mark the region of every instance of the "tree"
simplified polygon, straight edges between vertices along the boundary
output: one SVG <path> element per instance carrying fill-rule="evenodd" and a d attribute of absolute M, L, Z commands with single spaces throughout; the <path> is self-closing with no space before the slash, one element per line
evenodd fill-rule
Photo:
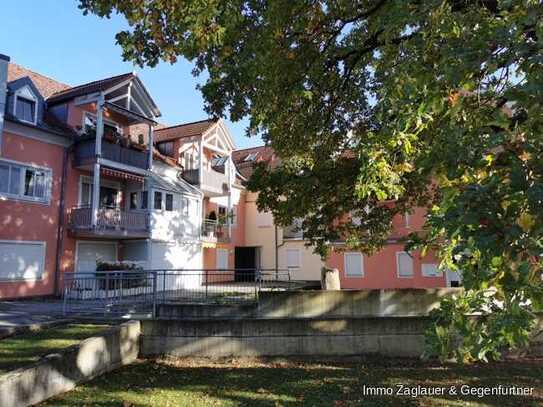
<path fill-rule="evenodd" d="M 174 63 L 179 55 L 195 62 L 195 75 L 206 71 L 209 76 L 201 88 L 210 115 L 229 115 L 232 120 L 250 117 L 249 134 L 261 133 L 279 154 L 283 164 L 280 168 L 258 168 L 248 187 L 259 192 L 259 207 L 271 210 L 279 223 L 288 224 L 295 218 L 303 218 L 303 233 L 323 256 L 327 254 L 327 242 L 346 235 L 349 244 L 370 254 L 382 246 L 391 229 L 391 217 L 417 206 L 429 208 L 426 229 L 406 240 L 408 248 L 437 249 L 445 267 L 462 271 L 465 293 L 452 300 L 444 300 L 428 336 L 431 350 L 466 361 L 498 357 L 503 350 L 526 343 L 534 321 L 534 311 L 541 308 L 543 293 L 541 270 L 543 215 L 543 52 L 543 8 L 539 0 L 388 0 L 245 0 L 158 0 L 152 1 L 80 0 L 81 10 L 106 17 L 115 11 L 125 16 L 131 28 L 116 35 L 125 59 L 154 67 L 160 59 Z M 344 214 L 355 216 L 361 221 L 352 223 Z M 475 320 L 466 314 L 481 313 Z"/>

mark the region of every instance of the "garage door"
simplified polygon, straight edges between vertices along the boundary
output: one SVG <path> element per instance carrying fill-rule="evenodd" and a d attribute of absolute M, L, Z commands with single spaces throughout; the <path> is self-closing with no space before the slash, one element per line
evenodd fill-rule
<path fill-rule="evenodd" d="M 169 272 L 165 280 L 161 274 L 158 279 L 158 290 L 171 289 L 194 288 L 199 286 L 201 282 L 202 266 L 202 250 L 200 245 L 191 243 L 153 243 L 151 256 L 153 269 L 175 269 L 175 272 Z M 182 273 L 181 270 L 190 270 Z"/>
<path fill-rule="evenodd" d="M 78 242 L 77 247 L 77 257 L 76 272 L 94 272 L 96 269 L 96 264 L 97 260 L 108 261 L 117 261 L 117 247 L 115 243 L 107 242 Z"/>
<path fill-rule="evenodd" d="M 45 242 L 31 242 L 9 241 L 0 241 L 0 280 L 26 280 L 39 279 L 43 276 L 45 257 Z"/>

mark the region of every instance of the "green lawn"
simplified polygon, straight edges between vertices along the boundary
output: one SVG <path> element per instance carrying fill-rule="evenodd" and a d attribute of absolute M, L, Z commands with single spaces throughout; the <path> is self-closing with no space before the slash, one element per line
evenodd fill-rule
<path fill-rule="evenodd" d="M 341 362 L 306 360 L 231 360 L 219 362 L 185 359 L 172 360 L 140 361 L 98 378 L 67 393 L 48 401 L 43 405 L 60 406 L 87 405 L 108 406 L 179 406 L 294 405 L 323 406 L 371 405 L 378 406 L 415 405 L 430 406 L 457 405 L 496 406 L 519 405 L 526 406 L 543 404 L 543 359 L 536 359 L 471 366 L 441 366 L 434 364 L 425 364 L 418 361 L 377 358 L 367 358 L 349 362 Z M 451 396 L 414 398 L 409 396 L 371 397 L 363 395 L 363 386 L 394 386 L 400 383 L 413 386 L 459 386 L 463 384 L 478 386 L 516 385 L 534 388 L 532 396 L 500 396 L 480 398 Z M 466 404 L 465 400 L 472 400 L 472 404 Z"/>
<path fill-rule="evenodd" d="M 107 325 L 84 324 L 71 324 L 60 326 L 22 334 L 6 338 L 0 340 L 0 374 L 38 361 L 41 357 L 80 342 L 84 339 L 92 336 L 108 327 Z"/>

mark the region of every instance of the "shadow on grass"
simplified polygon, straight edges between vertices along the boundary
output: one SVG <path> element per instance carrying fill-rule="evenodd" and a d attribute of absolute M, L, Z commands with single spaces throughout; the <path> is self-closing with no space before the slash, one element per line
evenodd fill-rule
<path fill-rule="evenodd" d="M 222 362 L 202 361 L 198 362 L 188 359 L 173 360 L 141 361 L 101 377 L 57 398 L 48 401 L 46 405 L 67 406 L 86 404 L 97 406 L 127 406 L 170 405 L 174 406 L 229 405 L 321 405 L 325 406 L 364 405 L 386 406 L 447 405 L 462 405 L 468 400 L 484 405 L 506 406 L 511 405 L 541 405 L 543 401 L 543 359 L 470 366 L 442 366 L 409 360 L 367 358 L 352 362 L 341 362 L 309 360 L 233 360 Z M 378 386 L 395 387 L 399 382 L 408 386 L 439 387 L 460 386 L 466 384 L 480 387 L 509 386 L 534 387 L 532 396 L 493 396 L 481 398 L 460 396 L 421 397 L 397 396 L 373 397 L 364 394 L 365 388 Z"/>
<path fill-rule="evenodd" d="M 23 334 L 13 336 L 0 340 L 0 374 L 22 367 L 37 361 L 44 356 L 80 342 L 85 339 L 103 331 L 109 327 L 106 325 L 84 324 L 71 324 L 69 325 L 49 328 L 34 332 L 27 332 Z"/>

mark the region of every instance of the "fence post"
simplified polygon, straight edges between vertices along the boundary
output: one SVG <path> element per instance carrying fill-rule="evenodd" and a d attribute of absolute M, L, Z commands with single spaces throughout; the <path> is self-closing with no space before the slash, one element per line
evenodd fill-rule
<path fill-rule="evenodd" d="M 156 317 L 156 309 L 157 303 L 156 305 L 157 293 L 157 272 L 153 272 L 153 299 L 152 318 L 155 319 Z"/>
<path fill-rule="evenodd" d="M 109 274 L 106 270 L 105 273 L 105 292 L 104 311 L 104 317 L 107 313 L 108 302 L 109 294 Z"/>
<path fill-rule="evenodd" d="M 66 305 L 67 299 L 67 293 L 66 276 L 64 279 L 63 297 L 63 316 L 66 316 L 67 312 L 66 311 L 67 303 Z"/>
<path fill-rule="evenodd" d="M 207 301 L 208 293 L 208 269 L 204 270 L 205 278 L 205 297 Z"/>
<path fill-rule="evenodd" d="M 165 303 L 166 299 L 166 270 L 161 270 L 163 279 L 163 303 Z"/>

